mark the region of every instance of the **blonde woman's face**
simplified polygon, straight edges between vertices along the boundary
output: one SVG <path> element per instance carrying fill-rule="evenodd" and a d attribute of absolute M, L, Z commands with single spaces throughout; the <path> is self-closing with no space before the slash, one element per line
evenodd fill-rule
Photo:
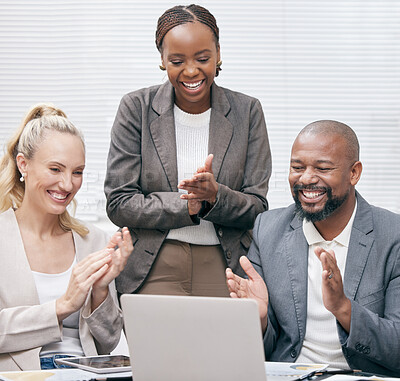
<path fill-rule="evenodd" d="M 45 213 L 54 214 L 62 214 L 82 185 L 83 176 L 83 172 L 85 165 L 85 155 L 83 143 L 79 137 L 66 133 L 52 131 L 45 134 L 45 138 L 38 148 L 32 159 L 28 160 L 19 158 L 19 167 L 25 174 L 25 188 L 24 203 L 29 203 L 32 207 Z"/>

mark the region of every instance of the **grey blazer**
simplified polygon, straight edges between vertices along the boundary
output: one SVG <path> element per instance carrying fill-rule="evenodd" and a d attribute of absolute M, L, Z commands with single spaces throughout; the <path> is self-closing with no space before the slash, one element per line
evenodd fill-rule
<path fill-rule="evenodd" d="M 0 371 L 29 370 L 40 369 L 39 353 L 43 345 L 62 340 L 62 332 L 59 327 L 55 309 L 55 301 L 40 305 L 35 283 L 25 252 L 17 221 L 13 209 L 0 214 L 0 367 Z M 105 354 L 110 352 L 118 343 L 122 326 L 122 314 L 116 303 L 115 287 L 112 283 L 108 298 L 94 311 L 90 314 L 90 296 L 80 311 L 79 330 L 81 344 L 85 355 Z M 77 262 L 87 255 L 104 247 L 108 241 L 106 235 L 100 230 L 90 226 L 90 233 L 84 238 L 73 232 L 73 236 L 76 250 Z"/>
<path fill-rule="evenodd" d="M 141 286 L 150 270 L 169 229 L 199 224 L 198 220 L 192 220 L 188 212 L 186 201 L 180 199 L 178 191 L 175 127 L 173 110 L 174 104 L 174 92 L 171 84 L 167 82 L 161 85 L 139 90 L 125 95 L 121 101 L 112 130 L 105 185 L 108 217 L 118 226 L 128 226 L 136 239 L 135 248 L 124 270 L 116 280 L 117 290 L 121 293 L 133 293 Z M 267 209 L 266 196 L 271 169 L 271 156 L 264 117 L 260 103 L 254 98 L 219 87 L 214 83 L 211 89 L 212 107 L 210 123 L 209 152 L 214 154 L 213 169 L 219 187 L 216 204 L 210 209 L 205 202 L 199 217 L 214 223 L 228 265 L 238 272 L 238 257 L 246 254 L 251 242 L 250 230 L 253 226 L 256 216 Z"/>
<path fill-rule="evenodd" d="M 337 327 L 344 356 L 352 369 L 360 369 L 364 371 L 394 376 L 400 376 L 400 215 L 369 205 L 357 192 L 357 210 L 351 234 L 344 277 L 344 290 L 352 305 L 350 334 L 346 333 L 338 322 Z M 264 338 L 266 360 L 294 362 L 300 353 L 306 330 L 307 298 L 308 244 L 302 230 L 302 221 L 295 213 L 294 204 L 287 208 L 274 210 L 262 214 L 257 218 L 254 229 L 254 240 L 249 251 L 248 257 L 266 282 L 269 294 L 268 326 Z"/>

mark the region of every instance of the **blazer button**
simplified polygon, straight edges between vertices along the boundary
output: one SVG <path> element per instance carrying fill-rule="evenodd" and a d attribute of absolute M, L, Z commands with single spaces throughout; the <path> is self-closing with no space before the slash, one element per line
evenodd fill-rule
<path fill-rule="evenodd" d="M 292 358 L 296 358 L 297 357 L 297 353 L 296 349 L 292 349 L 290 353 L 290 355 Z"/>
<path fill-rule="evenodd" d="M 219 237 L 222 237 L 223 236 L 223 232 L 221 228 L 220 229 L 219 227 L 218 232 Z"/>
<path fill-rule="evenodd" d="M 227 259 L 231 259 L 232 255 L 231 251 L 228 250 L 226 253 L 226 255 Z"/>

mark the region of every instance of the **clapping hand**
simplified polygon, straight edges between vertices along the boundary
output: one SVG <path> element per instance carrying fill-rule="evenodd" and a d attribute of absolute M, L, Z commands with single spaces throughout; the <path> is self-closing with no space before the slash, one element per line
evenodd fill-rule
<path fill-rule="evenodd" d="M 322 266 L 322 297 L 325 308 L 333 314 L 347 332 L 350 332 L 351 312 L 351 302 L 345 295 L 343 286 L 343 282 L 339 267 L 338 267 L 334 251 L 332 250 L 325 251 L 320 247 L 316 247 L 314 251 L 321 262 Z"/>
<path fill-rule="evenodd" d="M 72 271 L 71 277 L 66 292 L 56 302 L 56 311 L 59 322 L 78 310 L 83 306 L 90 291 L 92 288 L 92 311 L 100 305 L 104 301 L 108 294 L 108 285 L 122 270 L 126 263 L 129 256 L 133 250 L 132 240 L 128 229 L 123 227 L 122 232 L 117 232 L 113 235 L 108 244 L 105 248 L 89 255 L 75 265 Z"/>
<path fill-rule="evenodd" d="M 234 274 L 230 268 L 226 268 L 226 276 L 228 288 L 230 292 L 230 296 L 233 298 L 250 298 L 256 300 L 258 304 L 262 329 L 263 333 L 267 327 L 268 301 L 268 291 L 264 281 L 251 264 L 247 257 L 243 256 L 240 259 L 240 264 L 248 277 L 248 280 Z"/>
<path fill-rule="evenodd" d="M 191 179 L 184 179 L 178 184 L 178 188 L 186 190 L 189 194 L 182 194 L 180 198 L 190 201 L 195 200 L 200 202 L 202 201 L 206 201 L 213 205 L 216 201 L 216 197 L 218 190 L 218 184 L 215 179 L 212 169 L 213 154 L 209 154 L 206 159 L 204 166 L 199 168 L 198 169 Z"/>

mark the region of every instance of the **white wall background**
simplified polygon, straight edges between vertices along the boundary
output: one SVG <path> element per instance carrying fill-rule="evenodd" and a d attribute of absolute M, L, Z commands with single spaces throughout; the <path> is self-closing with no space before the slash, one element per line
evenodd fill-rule
<path fill-rule="evenodd" d="M 288 205 L 291 201 L 287 180 L 291 144 L 299 130 L 311 121 L 322 119 L 335 119 L 349 124 L 359 136 L 364 171 L 358 190 L 372 203 L 400 213 L 400 43 L 400 0 L 205 0 L 200 2 L 216 16 L 220 29 L 223 70 L 217 80 L 217 84 L 258 97 L 264 108 L 273 156 L 273 170 L 268 197 L 271 208 Z M 84 131 L 87 145 L 87 166 L 84 184 L 78 196 L 78 217 L 107 225 L 103 185 L 110 130 L 120 99 L 124 93 L 168 80 L 158 68 L 160 61 L 154 42 L 154 36 L 157 20 L 164 10 L 179 3 L 170 1 L 108 0 L 0 0 L 0 144 L 3 145 L 32 104 L 50 101 L 63 109 L 74 123 Z"/>

